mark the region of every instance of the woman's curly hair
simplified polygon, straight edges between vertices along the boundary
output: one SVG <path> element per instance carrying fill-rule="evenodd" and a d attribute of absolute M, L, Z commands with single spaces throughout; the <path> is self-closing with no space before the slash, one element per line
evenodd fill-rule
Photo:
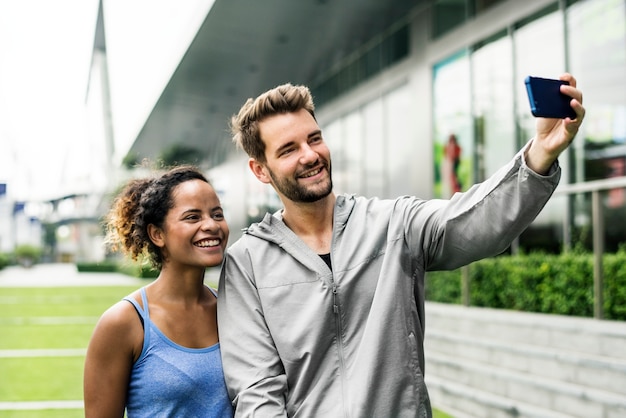
<path fill-rule="evenodd" d="M 116 197 L 105 219 L 106 236 L 105 241 L 113 251 L 121 251 L 134 260 L 147 256 L 153 267 L 160 270 L 163 263 L 163 255 L 160 249 L 150 239 L 148 233 L 148 225 L 152 224 L 162 229 L 167 212 L 174 206 L 173 191 L 180 183 L 196 179 L 211 184 L 204 175 L 197 167 L 189 165 L 182 165 L 171 169 L 156 177 L 130 180 Z"/>

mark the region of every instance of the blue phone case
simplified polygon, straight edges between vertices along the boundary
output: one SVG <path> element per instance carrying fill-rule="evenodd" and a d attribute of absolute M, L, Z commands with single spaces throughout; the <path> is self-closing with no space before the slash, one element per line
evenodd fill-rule
<path fill-rule="evenodd" d="M 569 117 L 572 119 L 576 119 L 576 114 L 569 104 L 572 98 L 560 92 L 560 86 L 564 84 L 570 84 L 564 80 L 549 79 L 529 76 L 525 79 L 525 83 L 532 114 L 536 117 L 553 118 L 564 118 Z"/>

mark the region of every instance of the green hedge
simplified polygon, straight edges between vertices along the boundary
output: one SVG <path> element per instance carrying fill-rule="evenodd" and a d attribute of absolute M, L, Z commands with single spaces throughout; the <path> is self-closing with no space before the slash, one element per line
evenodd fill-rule
<path fill-rule="evenodd" d="M 148 265 L 136 263 L 129 263 L 122 261 L 106 260 L 99 262 L 84 262 L 76 263 L 77 269 L 80 272 L 116 272 L 139 278 L 156 278 L 160 272 Z"/>
<path fill-rule="evenodd" d="M 0 270 L 9 265 L 11 261 L 11 259 L 9 255 L 5 253 L 0 253 Z"/>
<path fill-rule="evenodd" d="M 511 256 L 500 256 L 478 261 L 469 265 L 470 291 L 470 305 L 474 306 L 587 317 L 593 317 L 594 304 L 593 293 L 593 254 L 571 252 L 558 255 L 536 253 Z M 604 319 L 626 320 L 626 250 L 613 254 L 605 254 L 603 260 L 604 282 Z M 461 304 L 461 268 L 453 271 L 429 272 L 426 281 L 426 299 L 430 301 Z"/>
<path fill-rule="evenodd" d="M 27 244 L 20 244 L 15 247 L 13 254 L 16 262 L 21 265 L 26 267 L 30 267 L 35 264 L 39 261 L 42 255 L 42 249 L 38 246 Z"/>
<path fill-rule="evenodd" d="M 113 261 L 103 261 L 101 262 L 77 262 L 76 264 L 78 272 L 119 272 L 118 263 Z"/>

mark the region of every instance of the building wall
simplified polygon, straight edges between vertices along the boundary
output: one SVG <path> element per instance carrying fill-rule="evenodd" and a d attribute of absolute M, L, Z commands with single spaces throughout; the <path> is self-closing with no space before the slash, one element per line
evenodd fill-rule
<path fill-rule="evenodd" d="M 626 82 L 621 74 L 626 73 L 626 8 L 624 0 L 542 1 L 512 1 L 500 2 L 436 38 L 432 36 L 433 8 L 423 9 L 410 19 L 411 54 L 404 60 L 318 108 L 317 116 L 332 153 L 335 190 L 385 198 L 406 194 L 427 198 L 447 198 L 453 192 L 444 152 L 450 133 L 458 138 L 462 151 L 458 172 L 461 191 L 491 174 L 510 159 L 534 135 L 534 122 L 525 92 L 524 79 L 527 75 L 555 78 L 567 70 L 575 75 L 584 94 L 587 111 L 585 122 L 570 150 L 560 157 L 563 183 L 587 181 L 600 177 L 624 175 L 626 132 Z M 577 196 L 570 198 L 555 198 L 550 202 L 528 234 L 522 237 L 522 245 L 553 250 L 561 247 L 564 219 L 570 218 L 580 242 L 585 245 L 590 227 L 589 196 Z M 614 217 L 625 211 L 622 189 L 610 193 Z M 267 188 L 262 201 L 281 206 Z M 614 242 L 626 242 L 625 232 L 612 230 Z M 248 205 L 258 205 L 249 199 Z M 249 191 L 257 186 L 247 185 Z"/>

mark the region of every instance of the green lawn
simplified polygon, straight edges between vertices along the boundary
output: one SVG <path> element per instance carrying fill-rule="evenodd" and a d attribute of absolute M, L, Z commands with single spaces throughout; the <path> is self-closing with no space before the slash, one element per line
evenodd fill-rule
<path fill-rule="evenodd" d="M 94 316 L 99 317 L 108 307 L 136 289 L 136 287 L 122 286 L 114 286 L 110 287 L 61 287 L 39 288 L 0 288 L 0 318 L 31 317 L 61 316 L 65 317 L 70 316 Z"/>
<path fill-rule="evenodd" d="M 0 410 L 0 418 L 84 418 L 84 413 L 82 409 L 75 409 L 71 410 L 65 409 L 45 409 L 43 410 Z"/>
<path fill-rule="evenodd" d="M 138 287 L 114 286 L 108 287 L 5 288 L 0 288 L 0 350 L 41 349 L 73 349 L 64 355 L 38 356 L 22 356 L 5 350 L 0 358 L 0 402 L 60 400 L 82 400 L 82 379 L 85 349 L 97 320 L 106 309 Z M 70 410 L 50 409 L 46 410 L 0 410 L 0 417 L 32 418 L 83 417 L 82 409 Z"/>
<path fill-rule="evenodd" d="M 5 324 L 0 321 L 0 330 L 2 337 L 0 341 L 0 349 L 30 349 L 53 348 L 57 349 L 62 348 L 77 348 L 86 347 L 98 317 L 96 317 L 89 323 L 80 324 L 68 323 L 64 324 L 34 325 Z"/>
<path fill-rule="evenodd" d="M 71 400 L 77 400 L 82 399 L 82 377 L 84 361 L 84 356 L 78 357 L 64 357 L 0 358 L 0 375 L 4 376 L 0 384 L 0 400 L 5 401 Z"/>
<path fill-rule="evenodd" d="M 442 412 L 435 409 L 433 411 L 433 418 L 453 418 L 452 416 L 443 412 Z"/>

